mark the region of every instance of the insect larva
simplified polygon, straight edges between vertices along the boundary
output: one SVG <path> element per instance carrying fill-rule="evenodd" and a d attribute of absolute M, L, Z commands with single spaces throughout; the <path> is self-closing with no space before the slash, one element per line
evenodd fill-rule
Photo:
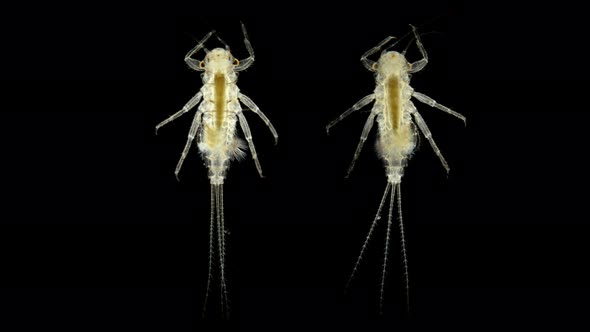
<path fill-rule="evenodd" d="M 209 249 L 209 270 L 206 293 L 203 308 L 205 313 L 213 271 L 214 241 L 218 246 L 219 267 L 222 310 L 227 317 L 229 313 L 228 295 L 225 271 L 225 233 L 223 197 L 223 184 L 230 161 L 245 156 L 246 145 L 237 136 L 236 124 L 240 124 L 257 169 L 262 178 L 262 171 L 255 148 L 249 126 L 240 106 L 240 102 L 260 117 L 268 127 L 277 142 L 278 134 L 269 120 L 249 97 L 241 93 L 237 85 L 237 73 L 250 67 L 254 61 L 254 53 L 244 25 L 242 24 L 245 45 L 249 53 L 248 57 L 240 61 L 231 54 L 227 43 L 225 48 L 216 48 L 210 51 L 205 48 L 204 44 L 216 31 L 211 31 L 191 50 L 185 55 L 185 62 L 192 69 L 201 72 L 203 85 L 199 92 L 179 111 L 157 125 L 155 131 L 199 105 L 193 120 L 183 152 L 174 172 L 177 177 L 192 143 L 196 138 L 198 148 L 208 168 L 211 190 Z M 200 61 L 192 58 L 202 48 L 206 53 L 204 60 Z M 214 238 L 215 230 L 217 239 Z"/>
<path fill-rule="evenodd" d="M 327 125 L 327 131 L 336 124 L 353 112 L 362 108 L 374 101 L 373 108 L 366 122 L 352 161 L 348 169 L 347 178 L 351 172 L 376 119 L 378 126 L 377 153 L 385 164 L 387 183 L 382 199 L 346 286 L 347 288 L 358 269 L 361 260 L 376 225 L 379 219 L 388 194 L 390 194 L 383 266 L 381 275 L 380 296 L 379 307 L 382 312 L 384 289 L 388 259 L 390 234 L 394 202 L 397 197 L 406 293 L 407 307 L 409 311 L 409 285 L 408 264 L 401 206 L 401 181 L 404 169 L 416 146 L 417 133 L 416 125 L 428 141 L 448 173 L 449 167 L 433 139 L 432 134 L 411 100 L 412 96 L 424 104 L 437 108 L 462 120 L 467 121 L 464 116 L 436 102 L 431 98 L 421 93 L 414 91 L 410 84 L 410 75 L 422 70 L 428 62 L 428 57 L 416 28 L 412 26 L 416 44 L 422 56 L 420 60 L 410 63 L 405 59 L 405 50 L 401 53 L 394 51 L 383 51 L 377 62 L 372 61 L 367 58 L 379 51 L 395 37 L 386 38 L 380 43 L 363 54 L 361 61 L 368 70 L 375 73 L 376 85 L 373 93 L 363 98 L 336 119 Z"/>

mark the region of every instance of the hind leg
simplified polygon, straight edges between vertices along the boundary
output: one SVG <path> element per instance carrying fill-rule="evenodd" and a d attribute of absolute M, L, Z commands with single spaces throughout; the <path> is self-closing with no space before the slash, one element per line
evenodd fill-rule
<path fill-rule="evenodd" d="M 432 136 L 432 134 L 424 120 L 414 107 L 411 113 L 414 119 L 414 121 L 424 136 L 428 141 L 433 149 L 435 153 L 439 158 L 443 166 L 448 173 L 450 170 L 449 166 L 435 142 Z"/>
<path fill-rule="evenodd" d="M 245 138 L 249 146 L 250 151 L 255 164 L 260 176 L 260 177 L 264 177 L 262 171 L 260 163 L 258 159 L 257 153 L 254 145 L 252 136 L 250 128 L 247 121 L 242 112 L 238 112 L 237 114 L 239 121 L 239 123 L 245 136 Z"/>
<path fill-rule="evenodd" d="M 189 132 L 185 147 L 181 155 L 181 157 L 176 167 L 175 171 L 175 175 L 178 181 L 179 179 L 178 174 L 179 174 L 181 167 L 195 138 L 197 131 L 200 126 L 203 112 L 199 110 L 195 115 L 191 128 Z"/>

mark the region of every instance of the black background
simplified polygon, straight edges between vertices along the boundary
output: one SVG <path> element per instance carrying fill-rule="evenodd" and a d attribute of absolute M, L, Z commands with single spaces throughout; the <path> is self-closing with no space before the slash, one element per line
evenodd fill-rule
<path fill-rule="evenodd" d="M 155 125 L 179 109 L 201 86 L 200 77 L 183 63 L 184 54 L 206 33 L 215 28 L 239 59 L 246 56 L 238 21 L 246 23 L 256 55 L 256 65 L 240 75 L 239 88 L 256 102 L 276 126 L 281 139 L 275 148 L 269 131 L 253 113 L 247 113 L 266 178 L 260 179 L 250 158 L 232 165 L 225 184 L 226 222 L 229 228 L 227 269 L 232 311 L 229 325 L 280 330 L 317 327 L 348 330 L 373 327 L 464 327 L 471 330 L 583 324 L 589 308 L 588 225 L 586 214 L 587 87 L 582 11 L 564 4 L 543 5 L 367 2 L 355 4 L 283 3 L 267 4 L 199 2 L 188 5 L 33 4 L 2 10 L 2 137 L 2 217 L 0 225 L 0 328 L 4 331 L 58 330 L 65 331 L 190 331 L 198 329 L 207 273 L 209 186 L 205 167 L 193 149 L 177 182 L 172 174 L 189 130 L 190 114 L 154 133 Z M 370 137 L 350 179 L 343 179 L 368 112 L 357 112 L 326 135 L 324 126 L 373 89 L 373 78 L 359 62 L 360 55 L 388 35 L 401 36 L 410 30 L 408 24 L 418 25 L 431 60 L 425 70 L 413 76 L 412 86 L 468 117 L 467 124 L 425 105 L 416 103 L 452 169 L 448 177 L 425 139 L 408 165 L 402 188 L 410 273 L 411 312 L 406 314 L 397 226 L 394 230 L 383 317 L 378 314 L 379 275 L 383 252 L 384 227 L 378 228 L 357 278 L 345 296 L 344 286 L 385 187 L 384 170 L 374 151 L 374 132 Z M 214 288 L 205 322 L 220 321 L 218 291 Z M 407 57 L 416 60 L 420 54 L 412 46 Z"/>

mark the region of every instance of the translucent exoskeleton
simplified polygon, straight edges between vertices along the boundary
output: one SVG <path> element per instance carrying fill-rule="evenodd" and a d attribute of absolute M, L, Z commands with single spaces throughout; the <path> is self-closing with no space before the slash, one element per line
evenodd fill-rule
<path fill-rule="evenodd" d="M 228 46 L 218 37 L 225 47 L 209 50 L 203 45 L 216 31 L 211 31 L 191 50 L 185 55 L 185 62 L 192 69 L 201 72 L 203 85 L 199 92 L 179 111 L 157 125 L 155 131 L 199 105 L 193 120 L 184 149 L 175 170 L 177 179 L 180 170 L 193 141 L 197 139 L 197 146 L 208 169 L 211 189 L 209 246 L 209 271 L 203 309 L 203 315 L 206 309 L 213 273 L 213 262 L 216 242 L 219 262 L 221 308 L 225 316 L 229 316 L 228 292 L 226 282 L 225 259 L 225 239 L 226 227 L 224 221 L 223 184 L 230 161 L 245 157 L 246 144 L 237 135 L 237 123 L 241 127 L 254 162 L 261 177 L 262 172 L 248 123 L 243 114 L 240 102 L 260 117 L 268 127 L 277 142 L 278 134 L 269 120 L 249 97 L 241 93 L 237 85 L 237 73 L 248 68 L 253 64 L 255 57 L 244 25 L 242 24 L 245 45 L 249 53 L 248 57 L 240 61 L 231 54 Z M 204 60 L 200 61 L 192 58 L 202 48 L 206 54 Z"/>
<path fill-rule="evenodd" d="M 388 37 L 362 55 L 361 62 L 369 70 L 375 73 L 376 85 L 373 93 L 363 98 L 327 126 L 327 132 L 333 126 L 352 113 L 374 102 L 370 115 L 366 122 L 352 161 L 348 169 L 347 178 L 351 172 L 376 119 L 378 127 L 378 137 L 376 146 L 379 157 L 384 161 L 387 179 L 385 191 L 346 286 L 347 288 L 357 272 L 360 262 L 380 216 L 388 195 L 390 195 L 383 264 L 381 275 L 380 296 L 379 306 L 381 312 L 383 307 L 383 298 L 390 244 L 390 234 L 394 202 L 397 198 L 399 223 L 401 238 L 401 250 L 404 268 L 407 307 L 409 311 L 409 285 L 408 264 L 401 206 L 401 181 L 404 169 L 416 146 L 417 134 L 416 126 L 428 141 L 448 173 L 449 167 L 432 137 L 431 132 L 411 100 L 412 97 L 425 104 L 437 108 L 462 120 L 467 121 L 464 116 L 438 103 L 431 98 L 421 93 L 414 91 L 410 84 L 410 75 L 423 69 L 428 62 L 427 54 L 416 28 L 412 26 L 414 37 L 423 59 L 411 63 L 406 60 L 404 51 L 400 53 L 393 51 L 382 51 L 377 63 L 367 58 L 380 50 L 395 37 Z"/>

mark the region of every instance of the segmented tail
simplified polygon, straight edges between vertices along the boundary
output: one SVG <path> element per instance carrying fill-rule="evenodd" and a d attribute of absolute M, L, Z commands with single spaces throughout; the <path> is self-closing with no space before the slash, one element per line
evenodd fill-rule
<path fill-rule="evenodd" d="M 381 217 L 381 211 L 383 207 L 386 198 L 392 186 L 389 181 L 386 187 L 378 209 L 362 247 L 359 255 L 357 259 L 352 272 L 346 284 L 345 289 L 346 290 L 348 289 L 357 271 L 363 256 L 375 227 L 378 221 Z"/>
<path fill-rule="evenodd" d="M 404 227 L 403 223 L 401 203 L 401 183 L 388 182 L 378 208 L 377 212 L 364 242 L 351 274 L 344 289 L 348 289 L 357 271 L 363 256 L 368 246 L 369 241 L 378 222 L 381 218 L 381 214 L 386 200 L 390 193 L 390 197 L 384 254 L 380 288 L 380 296 L 379 305 L 381 315 L 384 301 L 384 292 L 388 261 L 390 236 L 393 212 L 393 208 L 397 194 L 399 220 L 400 224 L 401 247 L 404 269 L 404 273 L 406 293 L 406 307 L 409 312 L 409 280 L 408 265 Z"/>
<path fill-rule="evenodd" d="M 209 264 L 207 285 L 202 314 L 205 315 L 213 274 L 214 244 L 215 240 L 217 241 L 219 262 L 220 284 L 220 289 L 221 309 L 224 316 L 229 319 L 229 306 L 228 293 L 226 281 L 225 260 L 226 251 L 225 244 L 224 206 L 223 199 L 223 184 L 211 184 L 211 203 L 209 235 Z M 216 230 L 216 240 L 214 235 Z"/>

